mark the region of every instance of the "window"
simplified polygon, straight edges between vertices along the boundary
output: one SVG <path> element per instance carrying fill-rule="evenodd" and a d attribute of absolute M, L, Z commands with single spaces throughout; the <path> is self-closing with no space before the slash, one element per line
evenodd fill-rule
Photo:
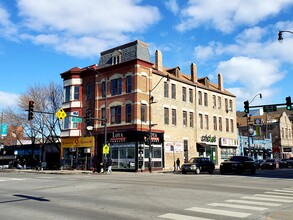
<path fill-rule="evenodd" d="M 232 104 L 232 100 L 229 100 L 229 111 L 233 112 L 231 111 L 233 111 Z"/>
<path fill-rule="evenodd" d="M 222 97 L 218 96 L 218 109 L 221 109 L 221 98 Z"/>
<path fill-rule="evenodd" d="M 200 91 L 198 91 L 198 105 L 202 105 L 202 92 Z"/>
<path fill-rule="evenodd" d="M 208 131 L 209 127 L 209 120 L 208 115 L 205 115 L 205 129 L 207 129 Z"/>
<path fill-rule="evenodd" d="M 89 84 L 87 86 L 87 100 L 90 100 L 92 97 L 92 86 L 93 85 Z"/>
<path fill-rule="evenodd" d="M 63 101 L 68 102 L 70 101 L 70 86 L 66 86 L 65 89 L 65 100 Z"/>
<path fill-rule="evenodd" d="M 101 111 L 101 115 L 102 113 L 101 118 L 105 120 L 106 118 L 106 113 L 105 108 L 102 108 Z M 105 125 L 105 121 L 103 121 L 102 120 L 101 125 Z"/>
<path fill-rule="evenodd" d="M 79 86 L 74 86 L 74 100 L 79 100 Z"/>
<path fill-rule="evenodd" d="M 183 126 L 186 127 L 187 127 L 187 112 L 185 111 L 183 111 Z"/>
<path fill-rule="evenodd" d="M 229 110 L 228 109 L 228 100 L 229 99 L 225 98 L 225 111 Z"/>
<path fill-rule="evenodd" d="M 102 97 L 105 97 L 106 95 L 106 81 L 103 81 L 102 84 L 102 89 L 101 87 L 102 93 Z"/>
<path fill-rule="evenodd" d="M 131 93 L 132 89 L 132 77 L 131 76 L 127 76 L 126 79 L 126 93 Z"/>
<path fill-rule="evenodd" d="M 71 117 L 65 117 L 64 119 L 63 128 L 65 129 L 69 129 L 69 118 Z M 68 114 L 68 112 L 65 113 Z"/>
<path fill-rule="evenodd" d="M 122 93 L 122 81 L 120 77 L 119 79 L 117 79 L 111 80 L 111 95 L 114 96 L 112 95 L 117 95 Z"/>
<path fill-rule="evenodd" d="M 182 101 L 186 101 L 186 94 L 187 96 L 186 91 L 186 87 L 182 87 Z"/>
<path fill-rule="evenodd" d="M 146 104 L 142 104 L 141 107 L 141 120 L 142 122 L 146 122 L 146 117 L 147 111 L 146 113 L 147 108 Z"/>
<path fill-rule="evenodd" d="M 230 119 L 226 118 L 226 132 L 229 132 L 229 120 Z"/>
<path fill-rule="evenodd" d="M 72 117 L 71 119 L 72 127 L 73 129 L 77 129 L 78 127 L 78 123 L 76 122 L 72 122 Z M 78 116 L 79 115 L 77 111 L 73 111 L 75 112 L 72 112 L 73 117 L 74 116 Z"/>
<path fill-rule="evenodd" d="M 288 139 L 288 130 L 289 129 L 285 128 L 285 138 Z"/>
<path fill-rule="evenodd" d="M 111 116 L 111 124 L 120 124 L 121 122 L 121 106 L 115 106 L 110 108 Z"/>
<path fill-rule="evenodd" d="M 176 85 L 174 84 L 173 83 L 171 89 L 172 95 L 172 99 L 176 99 Z"/>
<path fill-rule="evenodd" d="M 132 121 L 132 108 L 131 104 L 126 104 L 126 122 L 128 123 Z"/>
<path fill-rule="evenodd" d="M 165 98 L 169 98 L 169 83 L 168 82 L 164 82 L 164 96 Z"/>
<path fill-rule="evenodd" d="M 191 89 L 189 89 L 189 99 L 190 103 L 193 103 L 193 90 Z"/>
<path fill-rule="evenodd" d="M 203 129 L 203 115 L 201 114 L 199 114 L 199 125 L 200 129 Z"/>
<path fill-rule="evenodd" d="M 234 123 L 233 119 L 230 119 L 230 125 L 232 134 L 234 131 Z"/>
<path fill-rule="evenodd" d="M 223 118 L 219 117 L 219 131 L 222 131 L 222 119 Z"/>
<path fill-rule="evenodd" d="M 112 59 L 112 65 L 119 64 L 121 61 L 121 54 L 117 51 L 116 50 L 113 54 Z"/>
<path fill-rule="evenodd" d="M 208 106 L 208 94 L 206 93 L 204 93 L 204 106 Z"/>
<path fill-rule="evenodd" d="M 216 132 L 217 128 L 217 117 L 215 116 L 213 116 L 213 121 L 214 129 Z"/>
<path fill-rule="evenodd" d="M 167 125 L 169 124 L 169 108 L 164 108 L 164 124 Z"/>
<path fill-rule="evenodd" d="M 172 125 L 176 126 L 177 122 L 176 121 L 176 109 L 172 109 Z"/>
<path fill-rule="evenodd" d="M 190 127 L 192 127 L 193 129 L 194 125 L 194 117 L 193 112 L 191 112 L 189 113 L 189 117 L 190 121 L 189 119 L 190 123 Z"/>
<path fill-rule="evenodd" d="M 213 108 L 216 108 L 216 96 L 214 95 L 212 96 L 213 102 Z"/>

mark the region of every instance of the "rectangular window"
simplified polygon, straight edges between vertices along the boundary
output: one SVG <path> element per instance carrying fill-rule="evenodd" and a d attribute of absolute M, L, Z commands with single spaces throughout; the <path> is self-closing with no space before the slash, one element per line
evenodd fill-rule
<path fill-rule="evenodd" d="M 206 93 L 204 93 L 204 106 L 208 106 L 208 94 Z"/>
<path fill-rule="evenodd" d="M 102 113 L 101 118 L 105 120 L 106 118 L 106 113 L 105 108 L 102 108 L 101 111 L 101 115 Z M 102 120 L 101 125 L 105 125 L 105 121 L 103 121 Z"/>
<path fill-rule="evenodd" d="M 64 119 L 63 128 L 65 129 L 69 129 L 69 118 L 71 117 L 65 117 Z M 65 113 L 68 114 L 68 112 Z"/>
<path fill-rule="evenodd" d="M 193 112 L 191 112 L 189 113 L 190 123 L 190 127 L 192 127 L 193 129 L 194 125 L 194 117 Z"/>
<path fill-rule="evenodd" d="M 209 119 L 208 115 L 205 115 L 205 129 L 207 129 L 208 131 L 209 127 Z"/>
<path fill-rule="evenodd" d="M 120 77 L 119 79 L 117 79 L 111 80 L 111 94 L 112 96 L 122 94 L 122 81 Z"/>
<path fill-rule="evenodd" d="M 115 106 L 110 108 L 111 114 L 111 124 L 120 124 L 121 122 L 121 106 Z"/>
<path fill-rule="evenodd" d="M 77 86 L 74 86 L 74 100 L 79 100 L 79 88 L 81 87 Z"/>
<path fill-rule="evenodd" d="M 228 111 L 228 100 L 229 99 L 225 98 L 225 111 Z"/>
<path fill-rule="evenodd" d="M 200 91 L 198 91 L 198 105 L 202 105 L 202 92 Z"/>
<path fill-rule="evenodd" d="M 183 127 L 187 127 L 187 112 L 185 111 L 183 111 Z"/>
<path fill-rule="evenodd" d="M 229 132 L 229 120 L 230 119 L 226 118 L 226 132 Z"/>
<path fill-rule="evenodd" d="M 102 91 L 102 97 L 105 97 L 106 95 L 106 83 L 104 80 L 102 83 L 101 93 Z"/>
<path fill-rule="evenodd" d="M 212 96 L 213 102 L 213 108 L 216 108 L 216 96 L 214 95 Z"/>
<path fill-rule="evenodd" d="M 182 101 L 186 101 L 186 94 L 187 96 L 186 91 L 186 87 L 182 87 Z"/>
<path fill-rule="evenodd" d="M 191 89 L 189 89 L 189 99 L 190 103 L 193 103 L 193 90 Z"/>
<path fill-rule="evenodd" d="M 147 109 L 147 105 L 146 104 L 142 104 L 141 107 L 141 120 L 142 122 L 146 122 L 146 118 L 147 112 L 146 113 Z"/>
<path fill-rule="evenodd" d="M 165 98 L 169 98 L 169 83 L 168 82 L 164 82 L 164 96 Z"/>
<path fill-rule="evenodd" d="M 167 125 L 169 124 L 169 108 L 164 108 L 164 124 Z"/>
<path fill-rule="evenodd" d="M 199 114 L 199 125 L 200 129 L 203 129 L 203 115 L 201 114 Z"/>
<path fill-rule="evenodd" d="M 174 84 L 172 84 L 171 91 L 172 89 L 171 93 L 172 91 L 172 99 L 176 99 L 176 85 Z"/>
<path fill-rule="evenodd" d="M 65 102 L 69 102 L 70 100 L 70 90 L 71 92 L 70 86 L 66 86 L 65 89 L 65 99 L 64 100 Z"/>
<path fill-rule="evenodd" d="M 129 123 L 132 121 L 132 108 L 131 104 L 126 104 L 126 122 Z"/>
<path fill-rule="evenodd" d="M 222 97 L 218 96 L 218 109 L 221 109 L 221 98 Z"/>
<path fill-rule="evenodd" d="M 176 117 L 176 109 L 172 109 L 172 125 L 176 126 L 177 122 Z"/>
<path fill-rule="evenodd" d="M 131 76 L 127 76 L 126 79 L 126 93 L 131 93 L 132 89 L 132 77 Z"/>
<path fill-rule="evenodd" d="M 231 111 L 233 111 L 232 104 L 232 100 L 229 100 L 229 111 L 233 112 Z"/>
<path fill-rule="evenodd" d="M 214 129 L 216 132 L 217 128 L 217 117 L 215 116 L 213 116 L 213 121 Z"/>
<path fill-rule="evenodd" d="M 87 100 L 90 100 L 92 97 L 92 86 L 93 85 L 89 84 L 87 86 Z"/>
<path fill-rule="evenodd" d="M 233 119 L 230 119 L 230 122 L 231 132 L 234 133 L 234 126 Z"/>
<path fill-rule="evenodd" d="M 219 117 L 219 131 L 222 131 L 222 119 L 223 118 Z"/>
<path fill-rule="evenodd" d="M 77 129 L 78 127 L 78 123 L 74 122 L 72 122 L 72 118 L 71 117 L 72 127 L 73 129 Z M 77 111 L 73 111 L 75 112 L 72 112 L 73 117 L 74 116 L 78 116 L 79 115 Z"/>

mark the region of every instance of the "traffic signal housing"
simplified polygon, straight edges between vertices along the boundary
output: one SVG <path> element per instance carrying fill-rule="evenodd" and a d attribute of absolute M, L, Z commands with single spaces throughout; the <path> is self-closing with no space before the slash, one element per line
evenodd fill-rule
<path fill-rule="evenodd" d="M 144 136 L 144 141 L 145 145 L 150 145 L 150 140 L 149 136 Z"/>
<path fill-rule="evenodd" d="M 32 120 L 34 116 L 34 101 L 29 101 L 28 117 L 28 120 Z"/>
<path fill-rule="evenodd" d="M 244 101 L 244 111 L 245 113 L 249 113 L 249 101 L 247 100 L 248 101 Z"/>
<path fill-rule="evenodd" d="M 287 97 L 286 98 L 286 109 L 288 110 L 292 110 L 292 108 L 291 97 L 289 96 Z"/>
<path fill-rule="evenodd" d="M 85 120 L 87 125 L 89 126 L 91 122 L 91 110 L 89 109 L 87 109 L 86 112 Z"/>

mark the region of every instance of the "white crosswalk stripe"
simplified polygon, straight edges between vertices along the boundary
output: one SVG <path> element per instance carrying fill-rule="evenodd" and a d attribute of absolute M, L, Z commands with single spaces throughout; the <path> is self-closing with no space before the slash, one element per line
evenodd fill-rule
<path fill-rule="evenodd" d="M 290 201 L 290 199 L 293 203 L 293 197 L 285 196 L 277 195 L 273 195 L 259 194 L 255 194 L 254 196 L 266 197 L 270 198 L 274 198 L 287 199 Z"/>
<path fill-rule="evenodd" d="M 231 208 L 242 209 L 252 210 L 263 211 L 267 209 L 268 208 L 260 207 L 251 206 L 239 205 L 234 204 L 222 203 L 212 203 L 207 205 L 210 205 L 208 206 L 223 207 Z"/>
<path fill-rule="evenodd" d="M 292 193 L 292 190 L 285 190 L 281 189 L 283 190 L 276 189 L 272 191 L 278 192 L 291 193 Z"/>
<path fill-rule="evenodd" d="M 225 202 L 237 203 L 244 204 L 256 205 L 265 206 L 274 207 L 281 206 L 281 204 L 279 203 L 273 203 L 254 201 L 244 200 L 240 200 L 228 199 L 230 200 L 225 200 Z"/>
<path fill-rule="evenodd" d="M 22 181 L 26 179 L 24 178 L 2 178 L 1 177 L 0 182 L 15 181 Z"/>
<path fill-rule="evenodd" d="M 277 192 L 267 191 L 269 192 L 264 192 L 265 194 L 269 194 L 282 195 L 292 195 L 292 199 L 293 197 L 293 191 L 292 194 L 288 193 L 281 192 Z"/>
<path fill-rule="evenodd" d="M 279 202 L 288 203 L 292 203 L 293 201 L 291 200 L 282 199 L 272 198 L 259 197 L 251 196 L 243 196 L 245 197 L 241 197 L 241 199 L 246 199 L 255 200 L 268 201 Z"/>
<path fill-rule="evenodd" d="M 170 219 L 175 220 L 212 220 L 214 219 L 205 218 L 190 216 L 186 215 L 182 215 L 173 213 L 166 213 L 166 214 L 158 216 L 160 218 Z"/>
<path fill-rule="evenodd" d="M 196 212 L 212 214 L 213 214 L 219 215 L 232 217 L 245 218 L 252 214 L 251 213 L 239 212 L 229 211 L 218 209 L 214 209 L 198 207 L 191 207 L 191 208 L 184 209 L 186 210 Z"/>

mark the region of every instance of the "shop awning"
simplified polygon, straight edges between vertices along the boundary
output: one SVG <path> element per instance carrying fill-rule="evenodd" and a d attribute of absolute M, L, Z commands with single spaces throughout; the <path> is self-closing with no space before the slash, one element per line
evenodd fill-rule
<path fill-rule="evenodd" d="M 200 152 L 205 152 L 206 150 L 206 148 L 208 145 L 204 143 L 197 143 L 197 151 Z"/>

